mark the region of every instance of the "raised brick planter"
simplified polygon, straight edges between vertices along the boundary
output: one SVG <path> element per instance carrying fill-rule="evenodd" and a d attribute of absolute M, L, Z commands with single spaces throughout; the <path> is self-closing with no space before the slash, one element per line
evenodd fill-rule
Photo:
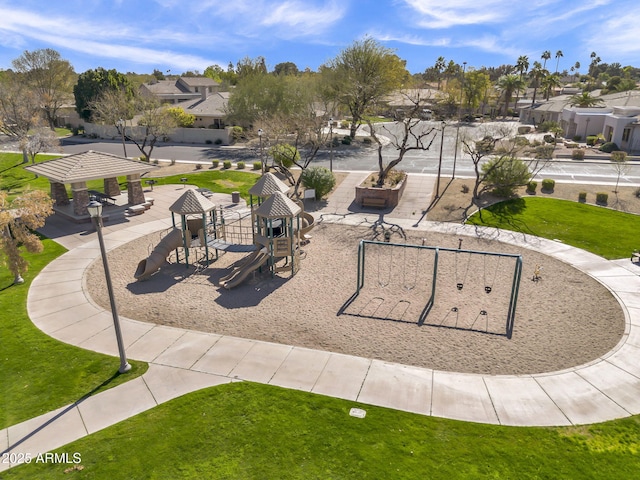
<path fill-rule="evenodd" d="M 368 186 L 356 186 L 355 199 L 356 203 L 362 207 L 391 208 L 397 206 L 401 198 L 407 183 L 407 176 L 405 176 L 404 180 L 392 188 L 384 188 Z"/>

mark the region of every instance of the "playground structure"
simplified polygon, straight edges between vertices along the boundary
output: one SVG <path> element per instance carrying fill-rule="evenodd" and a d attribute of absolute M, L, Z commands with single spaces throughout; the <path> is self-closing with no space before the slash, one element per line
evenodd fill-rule
<path fill-rule="evenodd" d="M 314 217 L 303 210 L 301 202 L 296 203 L 284 194 L 289 188 L 272 174 L 266 172 L 250 190 L 250 206 L 243 208 L 218 207 L 206 197 L 194 189 L 186 190 L 182 196 L 170 206 L 173 227 L 166 232 L 147 258 L 139 262 L 133 277 L 140 281 L 148 279 L 161 268 L 162 264 L 173 254 L 176 263 L 208 268 L 210 263 L 216 261 L 221 253 L 230 252 L 250 253 L 247 257 L 232 266 L 233 271 L 220 279 L 219 284 L 227 289 L 235 287 L 244 281 L 250 273 L 267 268 L 272 276 L 279 272 L 290 271 L 292 277 L 299 269 L 301 244 L 309 239 L 308 233 L 314 226 Z"/>
<path fill-rule="evenodd" d="M 506 324 L 502 334 L 508 338 L 512 336 L 522 268 L 522 259 L 521 255 L 472 250 L 360 240 L 358 251 L 356 291 L 340 310 L 339 314 L 346 313 L 351 314 L 356 300 L 363 291 L 367 291 L 367 298 L 362 301 L 355 315 L 389 320 L 456 328 L 461 328 L 488 333 L 499 333 L 489 330 L 489 315 L 499 310 L 501 301 L 505 306 Z M 416 289 L 411 298 L 421 297 L 426 301 L 414 306 L 403 297 L 403 293 Z M 511 261 L 513 265 L 513 274 L 509 280 L 501 271 L 509 271 Z M 436 321 L 428 320 L 428 316 L 435 311 L 434 306 L 437 310 Z M 480 320 L 484 320 L 486 328 L 480 329 L 477 325 Z M 462 313 L 467 315 L 466 327 L 461 320 Z M 386 302 L 385 297 L 392 299 L 390 308 Z M 446 270 L 450 275 L 440 278 Z M 467 301 L 463 308 L 463 295 Z M 454 317 L 454 323 L 450 324 L 450 317 Z M 388 292 L 384 297 L 382 291 Z"/>

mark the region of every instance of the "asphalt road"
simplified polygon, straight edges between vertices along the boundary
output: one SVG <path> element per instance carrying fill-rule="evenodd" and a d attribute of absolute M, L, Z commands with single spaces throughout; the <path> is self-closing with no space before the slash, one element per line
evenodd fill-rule
<path fill-rule="evenodd" d="M 474 177 L 473 165 L 469 157 L 459 151 L 455 156 L 454 149 L 456 134 L 461 139 L 464 135 L 481 136 L 491 131 L 492 125 L 483 124 L 476 126 L 465 126 L 458 129 L 454 126 L 446 126 L 442 149 L 442 163 L 440 164 L 440 141 L 442 137 L 440 130 L 435 130 L 431 133 L 435 137 L 428 151 L 408 151 L 399 168 L 410 173 L 437 174 L 439 166 L 443 175 L 451 176 L 455 165 L 455 173 L 457 177 Z M 169 144 L 161 143 L 154 148 L 152 157 L 161 160 L 175 160 L 179 162 L 209 162 L 213 159 L 252 162 L 260 159 L 259 149 L 231 146 Z M 592 183 L 599 184 L 615 184 L 618 173 L 610 161 L 588 161 L 554 160 L 543 167 L 537 175 L 538 179 L 551 178 L 559 182 Z M 369 171 L 377 169 L 378 160 L 377 149 L 373 147 L 349 147 L 341 146 L 331 151 L 320 151 L 312 164 L 329 168 L 331 163 L 334 170 L 353 171 Z M 120 155 L 124 154 L 122 143 L 117 141 L 92 140 L 72 137 L 63 141 L 63 151 L 67 154 L 79 153 L 90 149 Z M 630 161 L 620 177 L 620 185 L 640 186 L 640 165 Z M 393 148 L 389 146 L 383 150 L 383 158 L 385 162 L 395 158 Z M 139 153 L 135 145 L 127 142 L 126 148 L 128 156 L 133 156 Z M 440 127 L 440 123 L 424 122 L 424 128 Z M 391 124 L 388 131 L 380 132 L 390 137 L 395 133 Z"/>

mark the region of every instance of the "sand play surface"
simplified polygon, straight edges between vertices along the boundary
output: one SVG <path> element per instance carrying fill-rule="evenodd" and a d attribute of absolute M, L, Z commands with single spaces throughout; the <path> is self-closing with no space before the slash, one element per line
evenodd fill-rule
<path fill-rule="evenodd" d="M 462 249 L 523 254 L 523 271 L 512 338 L 506 337 L 506 320 L 515 262 L 512 258 L 442 252 L 439 258 L 436 302 L 421 327 L 417 323 L 431 292 L 434 256 L 432 251 L 371 245 L 366 250 L 365 283 L 360 295 L 345 308 L 346 303 L 356 290 L 358 240 L 371 238 L 370 228 L 320 224 L 312 231 L 313 239 L 305 247 L 300 271 L 293 278 L 252 274 L 243 284 L 229 291 L 216 286 L 217 280 L 228 273 L 226 267 L 247 254 L 227 253 L 207 269 L 196 273 L 193 268 L 168 263 L 148 281 L 136 282 L 133 275 L 139 261 L 146 258 L 160 238 L 160 232 L 134 241 L 109 253 L 110 266 L 119 314 L 137 320 L 202 331 L 337 352 L 441 370 L 485 374 L 523 374 L 556 371 L 592 361 L 614 348 L 624 332 L 624 315 L 617 301 L 602 285 L 567 264 L 527 249 L 521 249 L 494 241 L 463 237 Z M 391 242 L 429 245 L 457 249 L 459 236 L 407 231 L 406 241 L 395 233 Z M 85 282 L 94 301 L 107 309 L 109 305 L 101 261 L 96 261 L 89 270 Z M 531 281 L 535 265 L 542 265 L 540 282 Z"/>

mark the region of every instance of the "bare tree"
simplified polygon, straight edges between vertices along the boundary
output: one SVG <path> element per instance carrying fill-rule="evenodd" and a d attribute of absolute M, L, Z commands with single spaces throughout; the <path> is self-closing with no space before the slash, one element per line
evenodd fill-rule
<path fill-rule="evenodd" d="M 28 138 L 30 130 L 42 124 L 41 108 L 38 97 L 33 90 L 29 89 L 17 74 L 5 75 L 0 83 L 0 132 L 1 132 L 22 144 Z M 28 163 L 28 154 L 26 150 L 23 150 L 23 162 Z"/>
<path fill-rule="evenodd" d="M 14 275 L 14 283 L 24 283 L 21 274 L 27 270 L 29 264 L 21 255 L 18 245 L 24 245 L 27 251 L 33 253 L 38 253 L 42 251 L 43 247 L 41 239 L 32 231 L 44 225 L 46 217 L 53 213 L 52 201 L 45 192 L 38 190 L 27 191 L 9 203 L 7 191 L 0 191 L 0 255 L 9 269 Z"/>
<path fill-rule="evenodd" d="M 393 130 L 386 125 L 379 127 L 368 121 L 371 138 L 377 143 L 378 163 L 378 174 L 376 185 L 380 187 L 384 186 L 387 176 L 404 158 L 407 152 L 417 150 L 428 151 L 436 138 L 437 128 L 424 123 L 421 119 L 421 114 L 423 107 L 423 101 L 418 97 L 412 98 L 406 94 L 413 103 L 411 108 L 403 119 L 395 122 Z M 395 150 L 395 158 L 385 163 L 384 154 L 390 150 Z M 386 147 L 380 136 L 390 139 Z"/>
<path fill-rule="evenodd" d="M 21 149 L 27 152 L 31 160 L 32 164 L 35 164 L 36 157 L 39 153 L 56 151 L 61 153 L 62 151 L 59 138 L 54 131 L 47 127 L 40 127 L 27 137 L 22 139 L 21 144 Z"/>

